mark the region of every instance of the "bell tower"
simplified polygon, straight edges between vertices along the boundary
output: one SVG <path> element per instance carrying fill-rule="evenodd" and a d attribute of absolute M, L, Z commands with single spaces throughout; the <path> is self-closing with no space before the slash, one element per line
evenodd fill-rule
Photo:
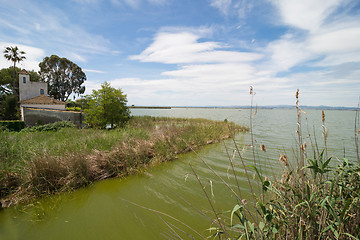
<path fill-rule="evenodd" d="M 36 97 L 42 95 L 48 96 L 48 87 L 47 83 L 43 82 L 31 82 L 30 79 L 30 74 L 25 70 L 21 70 L 19 73 L 19 99 L 20 103 L 21 101 Z"/>
<path fill-rule="evenodd" d="M 29 73 L 25 70 L 21 70 L 19 73 L 19 101 L 26 100 L 27 90 L 29 87 L 27 86 L 31 85 L 30 81 L 30 77 Z"/>

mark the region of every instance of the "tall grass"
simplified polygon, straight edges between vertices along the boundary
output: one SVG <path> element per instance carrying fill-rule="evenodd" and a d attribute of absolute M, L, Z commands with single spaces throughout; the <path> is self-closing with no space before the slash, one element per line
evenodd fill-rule
<path fill-rule="evenodd" d="M 27 131 L 18 133 L 5 131 L 0 133 L 0 185 L 0 198 L 3 206 L 8 206 L 27 201 L 43 195 L 72 190 L 89 184 L 96 181 L 112 177 L 119 177 L 139 172 L 143 168 L 174 159 L 179 154 L 209 143 L 218 142 L 231 135 L 226 122 L 199 119 L 160 118 L 147 117 L 133 117 L 125 128 L 110 130 L 63 128 L 57 131 L 47 131 L 35 132 Z M 232 128 L 238 131 L 246 131 L 246 128 L 232 124 Z M 191 145 L 185 144 L 184 140 Z"/>
<path fill-rule="evenodd" d="M 322 123 L 324 148 L 320 150 L 316 141 L 308 143 L 309 147 L 304 140 L 301 119 L 302 111 L 299 105 L 299 89 L 296 93 L 297 125 L 297 144 L 292 161 L 288 155 L 282 154 L 279 159 L 283 167 L 283 173 L 281 179 L 270 179 L 263 176 L 261 171 L 257 168 L 256 161 L 257 156 L 253 149 L 253 166 L 242 165 L 244 169 L 252 169 L 256 172 L 258 184 L 251 181 L 249 174 L 247 176 L 250 189 L 255 188 L 259 191 L 252 191 L 253 211 L 249 210 L 249 205 L 236 194 L 237 202 L 230 214 L 230 222 L 225 221 L 215 225 L 211 229 L 215 233 L 211 236 L 221 239 L 359 239 L 360 235 L 360 159 L 343 159 L 338 166 L 331 162 L 332 158 L 327 155 L 327 141 L 328 131 L 326 127 L 325 112 L 322 110 Z M 356 149 L 358 155 L 359 116 L 357 111 L 355 119 L 355 139 Z M 253 136 L 251 136 L 251 146 L 254 150 L 254 143 Z M 233 192 L 240 191 L 240 187 L 230 190 Z M 238 159 L 242 162 L 242 157 L 239 151 Z M 266 151 L 265 146 L 261 146 L 261 151 Z M 239 148 L 234 140 L 235 148 Z M 250 122 L 254 116 L 250 115 Z M 294 166 L 289 162 L 296 162 Z M 250 93 L 253 97 L 253 88 Z M 235 178 L 237 173 L 234 171 Z"/>
<path fill-rule="evenodd" d="M 324 145 L 322 149 L 319 145 L 316 138 L 303 137 L 302 118 L 303 112 L 299 104 L 299 89 L 296 93 L 297 126 L 296 135 L 296 145 L 291 156 L 285 153 L 280 155 L 279 162 L 282 166 L 283 172 L 279 180 L 274 176 L 270 178 L 263 175 L 259 165 L 259 155 L 254 151 L 257 143 L 253 136 L 252 121 L 256 114 L 251 109 L 250 120 L 250 148 L 253 164 L 246 165 L 243 158 L 243 152 L 234 139 L 233 144 L 235 149 L 232 155 L 225 144 L 235 184 L 231 184 L 219 174 L 213 170 L 206 160 L 199 157 L 206 167 L 223 183 L 223 187 L 228 189 L 235 197 L 234 207 L 227 213 L 221 213 L 217 212 L 201 180 L 195 171 L 193 172 L 212 209 L 212 214 L 206 216 L 211 219 L 210 236 L 200 236 L 204 239 L 336 239 L 360 239 L 360 164 L 358 149 L 358 136 L 360 132 L 359 123 L 359 111 L 356 112 L 355 121 L 355 150 L 357 154 L 357 159 L 344 159 L 337 162 L 332 162 L 333 158 L 328 156 L 327 149 L 327 142 L 328 130 L 326 126 L 326 114 L 322 110 L 322 134 Z M 188 232 L 186 236 L 179 230 L 172 228 L 168 239 L 196 239 L 199 237 Z M 246 175 L 250 197 L 245 197 L 236 177 L 244 174 Z M 266 154 L 266 146 L 259 144 L 258 148 Z M 242 166 L 241 173 L 235 170 L 234 164 Z M 250 92 L 252 100 L 254 91 L 251 87 Z M 253 174 L 257 175 L 254 181 Z M 197 208 L 189 203 L 195 210 Z"/>

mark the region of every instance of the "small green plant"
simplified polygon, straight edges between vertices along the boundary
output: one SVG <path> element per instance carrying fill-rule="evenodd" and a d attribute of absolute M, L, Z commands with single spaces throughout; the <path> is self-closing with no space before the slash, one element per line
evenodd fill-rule
<path fill-rule="evenodd" d="M 57 131 L 64 128 L 75 128 L 75 126 L 72 122 L 68 121 L 58 121 L 60 122 L 50 123 L 48 124 L 35 126 L 23 129 L 21 132 L 40 132 L 53 131 Z"/>
<path fill-rule="evenodd" d="M 17 120 L 13 120 L 15 121 L 0 121 L 0 131 L 4 130 L 5 129 L 12 131 L 20 131 L 25 128 L 25 123 L 23 121 Z"/>
<path fill-rule="evenodd" d="M 73 107 L 66 107 L 66 110 L 69 111 L 75 111 L 80 112 L 81 111 L 81 107 L 77 107 L 75 106 Z"/>

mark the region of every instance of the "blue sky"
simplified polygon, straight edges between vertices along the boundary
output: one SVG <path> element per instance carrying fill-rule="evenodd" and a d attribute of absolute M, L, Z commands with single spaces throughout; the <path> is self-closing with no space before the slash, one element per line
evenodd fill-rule
<path fill-rule="evenodd" d="M 216 106 L 250 105 L 249 86 L 253 86 L 256 93 L 254 102 L 259 105 L 294 105 L 296 88 L 300 89 L 301 105 L 357 106 L 360 94 L 360 1 L 354 0 L 167 0 L 58 0 L 51 1 L 0 0 L 0 49 L 15 45 L 27 53 L 27 59 L 21 63 L 20 68 L 39 70 L 38 64 L 46 57 L 53 54 L 67 58 L 80 66 L 87 75 L 86 90 L 87 95 L 106 81 L 116 88 L 120 88 L 127 94 L 129 105 Z M 0 68 L 9 67 L 11 63 L 0 57 Z"/>

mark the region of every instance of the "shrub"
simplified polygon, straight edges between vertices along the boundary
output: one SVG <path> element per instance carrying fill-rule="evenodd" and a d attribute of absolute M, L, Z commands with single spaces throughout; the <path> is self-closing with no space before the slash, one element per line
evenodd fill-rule
<path fill-rule="evenodd" d="M 15 95 L 6 95 L 2 101 L 1 103 L 3 108 L 2 111 L 3 118 L 9 120 L 18 120 L 20 117 L 20 113 L 18 105 L 18 97 Z"/>
<path fill-rule="evenodd" d="M 22 132 L 36 132 L 53 131 L 57 131 L 63 128 L 75 128 L 75 126 L 72 122 L 68 121 L 61 121 L 57 122 L 48 124 L 31 127 L 27 128 L 22 130 Z"/>
<path fill-rule="evenodd" d="M 0 121 L 0 130 L 3 129 L 7 129 L 11 131 L 20 131 L 25 128 L 25 123 L 23 121 L 15 120 L 13 121 Z"/>
<path fill-rule="evenodd" d="M 77 107 L 75 106 L 73 107 L 66 107 L 66 110 L 69 111 L 75 111 L 80 112 L 81 111 L 81 107 Z"/>

